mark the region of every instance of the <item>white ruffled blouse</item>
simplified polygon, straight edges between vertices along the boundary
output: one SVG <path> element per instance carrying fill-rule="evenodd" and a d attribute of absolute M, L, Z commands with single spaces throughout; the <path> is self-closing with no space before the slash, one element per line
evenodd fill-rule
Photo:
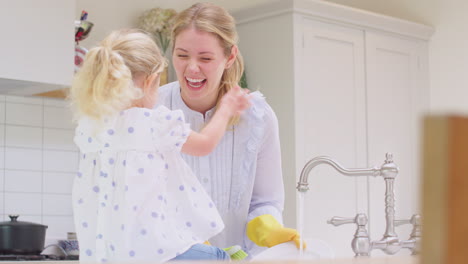
<path fill-rule="evenodd" d="M 225 227 L 214 204 L 194 174 L 181 157 L 180 150 L 190 132 L 189 125 L 185 121 L 182 111 L 172 111 L 163 106 L 154 109 L 134 108 L 123 111 L 119 116 L 109 119 L 101 127 L 91 120 L 85 118 L 80 121 L 76 130 L 75 141 L 81 152 L 79 171 L 74 183 L 73 196 L 74 219 L 80 247 L 80 261 L 89 262 L 166 261 L 185 251 L 196 243 L 202 243 L 220 232 Z"/>
<path fill-rule="evenodd" d="M 245 233 L 246 223 L 255 217 L 264 214 L 272 214 L 281 224 L 284 201 L 284 188 L 282 175 L 280 146 L 277 117 L 260 92 L 252 92 L 251 108 L 245 111 L 238 124 L 228 129 L 221 141 L 212 153 L 206 156 L 198 157 L 182 154 L 183 158 L 191 168 L 215 203 L 225 223 L 225 228 L 221 233 L 210 240 L 213 245 L 220 247 L 228 247 L 234 245 L 240 245 L 252 256 L 264 249 L 255 245 L 247 237 Z M 204 115 L 189 108 L 182 99 L 180 93 L 180 86 L 178 82 L 174 82 L 159 88 L 158 104 L 174 110 L 179 109 L 183 111 L 187 121 L 193 131 L 200 131 L 213 116 L 215 109 L 208 110 Z"/>

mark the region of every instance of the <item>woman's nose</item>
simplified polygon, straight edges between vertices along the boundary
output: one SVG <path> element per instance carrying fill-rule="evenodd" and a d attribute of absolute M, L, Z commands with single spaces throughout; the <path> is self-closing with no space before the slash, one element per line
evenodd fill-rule
<path fill-rule="evenodd" d="M 198 63 L 196 61 L 192 60 L 191 60 L 188 65 L 188 70 L 193 73 L 195 73 L 199 72 L 199 70 Z"/>

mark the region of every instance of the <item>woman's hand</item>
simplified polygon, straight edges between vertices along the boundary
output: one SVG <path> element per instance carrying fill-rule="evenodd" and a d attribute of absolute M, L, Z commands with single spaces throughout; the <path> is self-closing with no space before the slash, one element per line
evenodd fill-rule
<path fill-rule="evenodd" d="M 247 89 L 241 89 L 238 85 L 229 90 L 222 98 L 220 103 L 219 110 L 224 111 L 231 117 L 233 116 L 242 114 L 244 110 L 246 110 L 250 105 L 250 101 L 251 97 Z"/>
<path fill-rule="evenodd" d="M 293 241 L 298 249 L 300 249 L 301 238 L 297 230 L 290 228 L 286 228 L 281 225 L 272 215 L 268 214 L 264 214 L 257 217 L 248 222 L 246 232 L 249 239 L 259 246 L 267 247 L 271 247 L 276 245 L 290 241 Z M 303 240 L 302 247 L 306 249 L 306 245 Z"/>

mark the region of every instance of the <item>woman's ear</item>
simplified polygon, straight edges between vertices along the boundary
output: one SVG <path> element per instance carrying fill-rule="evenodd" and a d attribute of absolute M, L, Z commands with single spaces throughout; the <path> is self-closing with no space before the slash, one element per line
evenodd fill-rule
<path fill-rule="evenodd" d="M 228 58 L 225 68 L 226 69 L 230 68 L 232 66 L 236 59 L 239 51 L 237 45 L 233 45 L 231 49 L 231 52 Z"/>

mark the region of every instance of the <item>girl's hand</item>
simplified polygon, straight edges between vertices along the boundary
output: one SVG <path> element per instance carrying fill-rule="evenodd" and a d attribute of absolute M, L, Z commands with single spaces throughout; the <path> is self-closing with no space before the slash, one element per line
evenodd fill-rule
<path fill-rule="evenodd" d="M 182 147 L 182 152 L 189 155 L 200 156 L 208 155 L 216 146 L 224 135 L 228 124 L 231 117 L 240 114 L 250 106 L 251 95 L 249 95 L 248 91 L 236 86 L 229 91 L 222 97 L 219 105 L 213 117 L 203 129 L 199 133 L 192 131 L 184 145 Z"/>
<path fill-rule="evenodd" d="M 226 112 L 230 118 L 235 115 L 239 115 L 243 113 L 243 111 L 250 107 L 250 101 L 251 97 L 247 89 L 242 89 L 237 85 L 231 89 L 225 94 L 221 100 L 220 106 L 220 110 L 226 111 Z"/>

